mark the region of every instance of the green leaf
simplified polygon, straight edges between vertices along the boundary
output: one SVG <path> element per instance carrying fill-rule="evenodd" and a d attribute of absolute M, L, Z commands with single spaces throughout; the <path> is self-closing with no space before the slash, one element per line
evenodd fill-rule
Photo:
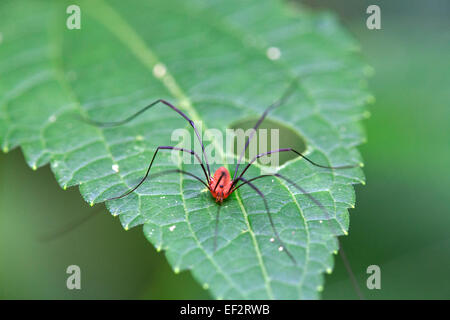
<path fill-rule="evenodd" d="M 289 127 L 306 139 L 308 156 L 327 166 L 362 162 L 355 147 L 366 139 L 359 121 L 367 115 L 364 106 L 370 97 L 364 88 L 368 69 L 358 56 L 358 47 L 332 15 L 312 12 L 277 1 L 264 0 L 244 1 L 233 0 L 221 1 L 93 1 L 77 2 L 81 9 L 81 30 L 66 29 L 66 7 L 74 1 L 3 1 L 0 5 L 0 142 L 4 152 L 20 146 L 29 165 L 35 169 L 48 163 L 63 188 L 79 185 L 81 194 L 88 202 L 99 203 L 128 189 L 143 175 L 157 146 L 175 144 L 171 139 L 172 130 L 189 127 L 183 119 L 164 106 L 156 107 L 126 125 L 101 129 L 73 119 L 80 115 L 101 121 L 117 121 L 125 118 L 156 99 L 164 98 L 174 103 L 196 121 L 201 122 L 203 132 L 214 127 L 223 132 L 240 119 L 259 116 L 270 103 L 279 97 L 296 76 L 300 77 L 299 88 L 288 102 L 271 113 L 268 117 Z M 313 167 L 299 157 L 279 168 L 279 172 L 295 181 L 320 201 L 330 213 L 330 223 L 321 223 L 328 218 L 309 198 L 278 178 L 262 179 L 254 182 L 266 195 L 278 232 L 297 261 L 296 266 L 271 238 L 273 234 L 260 197 L 250 188 L 242 187 L 224 202 L 219 228 L 218 251 L 213 250 L 215 219 L 217 203 L 198 181 L 176 174 L 149 179 L 129 197 L 108 202 L 107 206 L 114 215 L 118 215 L 125 230 L 142 224 L 145 235 L 158 250 L 163 250 L 175 272 L 189 269 L 196 279 L 217 298 L 280 299 L 314 299 L 320 296 L 324 272 L 331 272 L 337 241 L 330 227 L 346 234 L 349 224 L 348 209 L 356 203 L 352 184 L 365 181 L 361 169 L 329 170 Z M 162 151 L 155 162 L 155 172 L 175 167 L 168 152 Z M 217 158 L 229 157 L 218 142 L 213 140 Z M 256 164 L 246 176 L 255 176 L 266 169 Z M 178 165 L 201 175 L 199 165 Z"/>

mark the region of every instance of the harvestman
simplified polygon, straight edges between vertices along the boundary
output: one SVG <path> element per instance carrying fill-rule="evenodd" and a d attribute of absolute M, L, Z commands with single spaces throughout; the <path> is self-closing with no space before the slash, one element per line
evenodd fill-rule
<path fill-rule="evenodd" d="M 358 167 L 361 165 L 328 166 L 318 164 L 313 161 L 299 152 L 291 148 L 284 148 L 273 150 L 256 155 L 244 168 L 240 175 L 237 175 L 238 169 L 254 134 L 268 114 L 271 110 L 283 104 L 290 97 L 297 85 L 297 79 L 295 79 L 282 96 L 268 107 L 266 109 L 254 126 L 250 134 L 247 138 L 245 145 L 240 155 L 232 178 L 226 167 L 219 167 L 212 176 L 201 136 L 192 120 L 184 113 L 166 100 L 159 99 L 150 104 L 124 120 L 115 122 L 102 122 L 87 120 L 92 124 L 102 127 L 110 127 L 122 125 L 134 119 L 157 104 L 164 104 L 184 118 L 192 127 L 199 142 L 202 148 L 202 158 L 194 151 L 189 149 L 170 146 L 159 146 L 153 155 L 145 175 L 135 186 L 124 193 L 118 196 L 106 199 L 106 201 L 123 198 L 130 194 L 142 185 L 149 175 L 152 166 L 157 154 L 161 150 L 174 150 L 189 153 L 197 158 L 205 176 L 205 180 L 189 172 L 180 169 L 168 170 L 158 173 L 157 175 L 176 173 L 184 174 L 192 177 L 205 185 L 215 199 L 219 203 L 216 218 L 214 242 L 214 250 L 216 252 L 220 209 L 221 203 L 235 191 L 246 184 L 253 189 L 261 198 L 264 204 L 268 219 L 276 239 L 280 245 L 280 249 L 286 253 L 295 265 L 297 264 L 295 259 L 281 239 L 277 231 L 270 212 L 266 198 L 260 189 L 251 182 L 266 177 L 276 177 L 284 180 L 305 195 L 325 213 L 328 221 L 330 217 L 324 206 L 304 189 L 290 179 L 278 173 L 269 174 L 265 174 L 248 179 L 244 178 L 244 174 L 248 169 L 258 158 L 275 153 L 287 152 L 291 152 L 301 157 L 312 165 L 322 168 L 329 169 L 345 169 Z M 340 249 L 341 257 L 343 258 L 344 264 L 350 276 L 356 291 L 361 298 L 363 298 L 349 264 L 341 247 Z"/>

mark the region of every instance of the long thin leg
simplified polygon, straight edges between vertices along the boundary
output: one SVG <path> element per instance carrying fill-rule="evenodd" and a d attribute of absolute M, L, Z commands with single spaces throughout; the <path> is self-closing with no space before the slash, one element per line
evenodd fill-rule
<path fill-rule="evenodd" d="M 118 126 L 126 123 L 134 119 L 158 103 L 162 103 L 170 108 L 179 114 L 185 119 L 186 119 L 193 128 L 198 140 L 202 147 L 202 151 L 205 161 L 207 167 L 208 175 L 208 180 L 210 176 L 210 169 L 204 146 L 200 135 L 193 121 L 184 113 L 179 109 L 174 106 L 170 103 L 163 99 L 158 99 L 127 118 L 121 121 L 111 122 L 102 122 L 96 121 L 89 119 L 83 119 L 94 125 L 104 127 L 109 127 Z M 202 163 L 202 161 L 199 162 Z"/>
<path fill-rule="evenodd" d="M 180 148 L 169 146 L 159 146 L 155 152 L 149 165 L 145 175 L 136 186 L 131 189 L 123 194 L 119 196 L 110 198 L 105 200 L 105 201 L 123 198 L 124 197 L 128 195 L 134 191 L 146 180 L 148 176 L 155 158 L 159 150 L 177 150 L 190 153 L 196 155 L 194 151 L 182 148 Z M 200 181 L 209 189 L 208 185 L 202 180 L 196 176 L 187 172 L 180 170 L 176 172 L 181 172 L 189 175 L 199 180 Z M 205 174 L 206 176 L 206 171 Z"/>
<path fill-rule="evenodd" d="M 216 199 L 216 203 L 218 203 L 218 209 L 216 217 L 215 231 L 214 242 L 214 252 L 216 251 L 217 245 L 218 228 L 219 224 L 219 216 L 222 202 L 218 202 Z M 223 171 L 216 183 L 216 185 L 213 190 L 215 192 L 217 188 L 225 174 Z M 223 193 L 222 196 L 223 198 Z"/>
<path fill-rule="evenodd" d="M 222 206 L 221 207 L 221 203 L 219 203 L 218 206 L 218 208 L 216 216 L 215 230 L 214 243 L 214 252 L 216 251 L 217 247 L 218 228 L 219 224 L 219 220 L 220 210 Z"/>
<path fill-rule="evenodd" d="M 267 215 L 269 219 L 272 229 L 277 240 L 280 243 L 281 247 L 286 253 L 296 266 L 298 264 L 297 263 L 295 259 L 281 239 L 276 229 L 271 215 L 269 209 L 267 201 L 263 193 L 253 184 L 252 184 L 250 180 L 246 180 L 245 178 L 239 177 L 238 179 L 243 181 L 245 182 L 241 185 L 246 184 L 248 184 L 251 188 L 255 190 L 262 199 L 263 200 Z"/>
<path fill-rule="evenodd" d="M 262 115 L 256 123 L 252 131 L 247 139 L 245 146 L 240 155 L 237 163 L 233 177 L 233 180 L 235 180 L 241 161 L 249 145 L 251 139 L 253 138 L 254 134 L 265 118 L 270 111 L 275 108 L 283 104 L 290 96 L 294 91 L 297 85 L 298 79 L 299 78 L 295 78 L 280 98 L 274 102 L 264 111 Z"/>
<path fill-rule="evenodd" d="M 290 179 L 283 176 L 277 173 L 275 174 L 266 174 L 255 177 L 246 181 L 235 187 L 233 191 L 246 184 L 248 184 L 255 180 L 265 177 L 270 177 L 275 176 L 282 179 L 286 181 L 292 185 L 301 192 L 307 196 L 326 214 L 327 218 L 327 223 L 329 224 L 330 217 L 327 210 L 325 208 L 317 199 L 311 195 L 307 193 L 305 189 L 301 187 Z M 360 299 L 360 300 L 364 300 L 364 297 L 357 282 L 348 260 L 342 247 L 338 237 L 337 237 L 336 233 L 332 232 L 337 238 L 339 246 L 339 251 L 345 267 L 348 273 L 353 285 L 355 291 Z"/>
<path fill-rule="evenodd" d="M 91 218 L 95 216 L 99 213 L 106 209 L 103 208 L 105 207 L 99 207 L 91 213 L 81 218 L 71 222 L 54 232 L 40 236 L 37 241 L 45 242 L 49 242 L 60 237 L 82 225 L 83 224 Z"/>
<path fill-rule="evenodd" d="M 247 170 L 251 165 L 253 163 L 259 158 L 263 156 L 268 155 L 279 152 L 286 152 L 290 151 L 293 152 L 301 157 L 313 165 L 321 168 L 332 169 L 345 169 L 359 167 L 361 166 L 358 164 L 354 165 L 332 166 L 327 166 L 318 164 L 308 158 L 299 152 L 291 148 L 282 148 L 280 149 L 274 150 L 263 153 L 257 155 L 249 162 L 240 175 L 241 178 Z M 230 191 L 233 184 L 234 186 L 237 180 L 234 180 L 232 185 L 230 187 Z"/>
<path fill-rule="evenodd" d="M 225 174 L 226 173 L 222 172 L 217 182 L 216 183 L 216 184 L 213 191 L 215 192 L 217 188 L 220 183 L 220 182 L 224 176 Z"/>
<path fill-rule="evenodd" d="M 91 218 L 104 210 L 104 207 L 98 207 L 95 211 L 83 217 L 78 220 L 74 221 L 63 227 L 55 232 L 41 236 L 38 240 L 44 242 L 51 241 L 56 239 L 75 229 L 84 223 Z M 149 178 L 161 176 L 172 173 L 180 173 L 188 175 L 196 179 L 206 186 L 203 180 L 191 173 L 178 169 L 171 169 L 152 174 Z"/>

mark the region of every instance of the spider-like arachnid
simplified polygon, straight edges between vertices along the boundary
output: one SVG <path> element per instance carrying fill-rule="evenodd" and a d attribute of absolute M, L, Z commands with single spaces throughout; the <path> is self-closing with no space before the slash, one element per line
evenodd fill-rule
<path fill-rule="evenodd" d="M 268 114 L 271 110 L 283 104 L 293 92 L 298 81 L 294 81 L 287 89 L 282 96 L 268 107 L 266 109 L 254 126 L 252 132 L 247 138 L 245 145 L 238 159 L 232 179 L 228 169 L 224 167 L 219 168 L 211 175 L 210 167 L 201 136 L 192 120 L 184 113 L 179 109 L 167 101 L 162 99 L 157 100 L 140 110 L 123 121 L 113 122 L 102 122 L 87 120 L 92 124 L 103 127 L 119 126 L 132 120 L 154 106 L 160 103 L 168 107 L 179 114 L 191 125 L 202 148 L 202 157 L 194 151 L 189 149 L 170 146 L 159 146 L 153 155 L 145 175 L 133 188 L 118 196 L 107 199 L 105 201 L 123 198 L 130 194 L 142 185 L 149 175 L 151 169 L 156 156 L 160 150 L 174 150 L 189 153 L 197 158 L 205 176 L 205 180 L 189 172 L 179 169 L 165 171 L 159 174 L 176 172 L 190 176 L 201 182 L 209 191 L 218 203 L 218 207 L 216 219 L 214 242 L 214 252 L 217 247 L 217 242 L 220 208 L 223 201 L 228 198 L 231 194 L 242 186 L 247 185 L 253 189 L 263 200 L 266 212 L 275 237 L 280 245 L 280 250 L 282 250 L 287 254 L 294 264 L 297 264 L 296 260 L 284 244 L 278 233 L 272 218 L 266 198 L 260 189 L 252 183 L 255 180 L 267 177 L 275 176 L 286 181 L 298 190 L 309 197 L 329 217 L 328 212 L 320 202 L 292 180 L 284 176 L 277 173 L 269 174 L 265 174 L 248 179 L 244 178 L 244 175 L 248 169 L 258 158 L 275 153 L 288 152 L 292 152 L 301 157 L 312 165 L 323 168 L 330 169 L 342 169 L 358 167 L 361 165 L 354 165 L 332 166 L 321 165 L 316 163 L 301 153 L 291 148 L 284 148 L 273 150 L 259 154 L 249 161 L 241 173 L 237 175 L 238 169 L 254 134 Z"/>

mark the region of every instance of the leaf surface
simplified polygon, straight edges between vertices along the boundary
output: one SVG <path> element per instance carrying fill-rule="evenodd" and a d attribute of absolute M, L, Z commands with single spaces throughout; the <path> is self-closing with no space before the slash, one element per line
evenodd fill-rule
<path fill-rule="evenodd" d="M 80 116 L 102 121 L 122 120 L 156 99 L 163 98 L 175 104 L 199 124 L 218 159 L 232 158 L 218 141 L 213 139 L 208 129 L 219 129 L 222 133 L 240 119 L 259 116 L 270 103 L 279 97 L 294 79 L 299 75 L 299 87 L 288 102 L 273 111 L 269 117 L 290 127 L 304 138 L 308 146 L 306 152 L 316 162 L 333 166 L 361 162 L 356 146 L 365 140 L 360 121 L 366 115 L 364 106 L 370 96 L 363 87 L 368 69 L 358 56 L 358 47 L 332 15 L 314 13 L 276 1 L 263 0 L 253 1 L 167 1 L 158 0 L 137 2 L 114 1 L 93 1 L 77 2 L 81 9 L 81 30 L 66 29 L 66 7 L 74 1 L 2 1 L 0 12 L 0 143 L 4 152 L 20 146 L 29 165 L 35 169 L 49 163 L 60 185 L 64 188 L 79 185 L 81 194 L 88 202 L 99 203 L 128 189 L 143 175 L 157 146 L 177 144 L 171 138 L 174 130 L 189 127 L 185 120 L 163 105 L 155 107 L 126 125 L 110 128 L 98 128 L 73 119 Z M 254 182 L 267 197 L 278 232 L 297 261 L 296 266 L 272 239 L 273 234 L 260 197 L 250 188 L 242 187 L 225 202 L 221 211 L 217 252 L 213 250 L 217 205 L 199 182 L 189 177 L 173 174 L 150 179 L 128 197 L 106 202 L 110 211 L 119 218 L 125 230 L 142 224 L 145 235 L 158 250 L 163 250 L 175 272 L 189 269 L 197 280 L 217 298 L 232 299 L 314 299 L 320 296 L 324 272 L 332 272 L 333 254 L 338 248 L 334 233 L 345 234 L 349 225 L 348 208 L 355 206 L 353 184 L 365 181 L 361 169 L 329 170 L 314 167 L 298 157 L 279 168 L 279 172 L 295 181 L 321 202 L 330 214 L 331 221 L 308 197 L 278 178 L 266 178 Z M 181 164 L 181 154 L 175 166 L 169 152 L 160 151 L 154 166 L 155 172 L 179 167 L 202 176 L 199 166 Z M 267 170 L 256 164 L 245 176 L 249 178 Z M 232 173 L 235 166 L 227 165 Z"/>

